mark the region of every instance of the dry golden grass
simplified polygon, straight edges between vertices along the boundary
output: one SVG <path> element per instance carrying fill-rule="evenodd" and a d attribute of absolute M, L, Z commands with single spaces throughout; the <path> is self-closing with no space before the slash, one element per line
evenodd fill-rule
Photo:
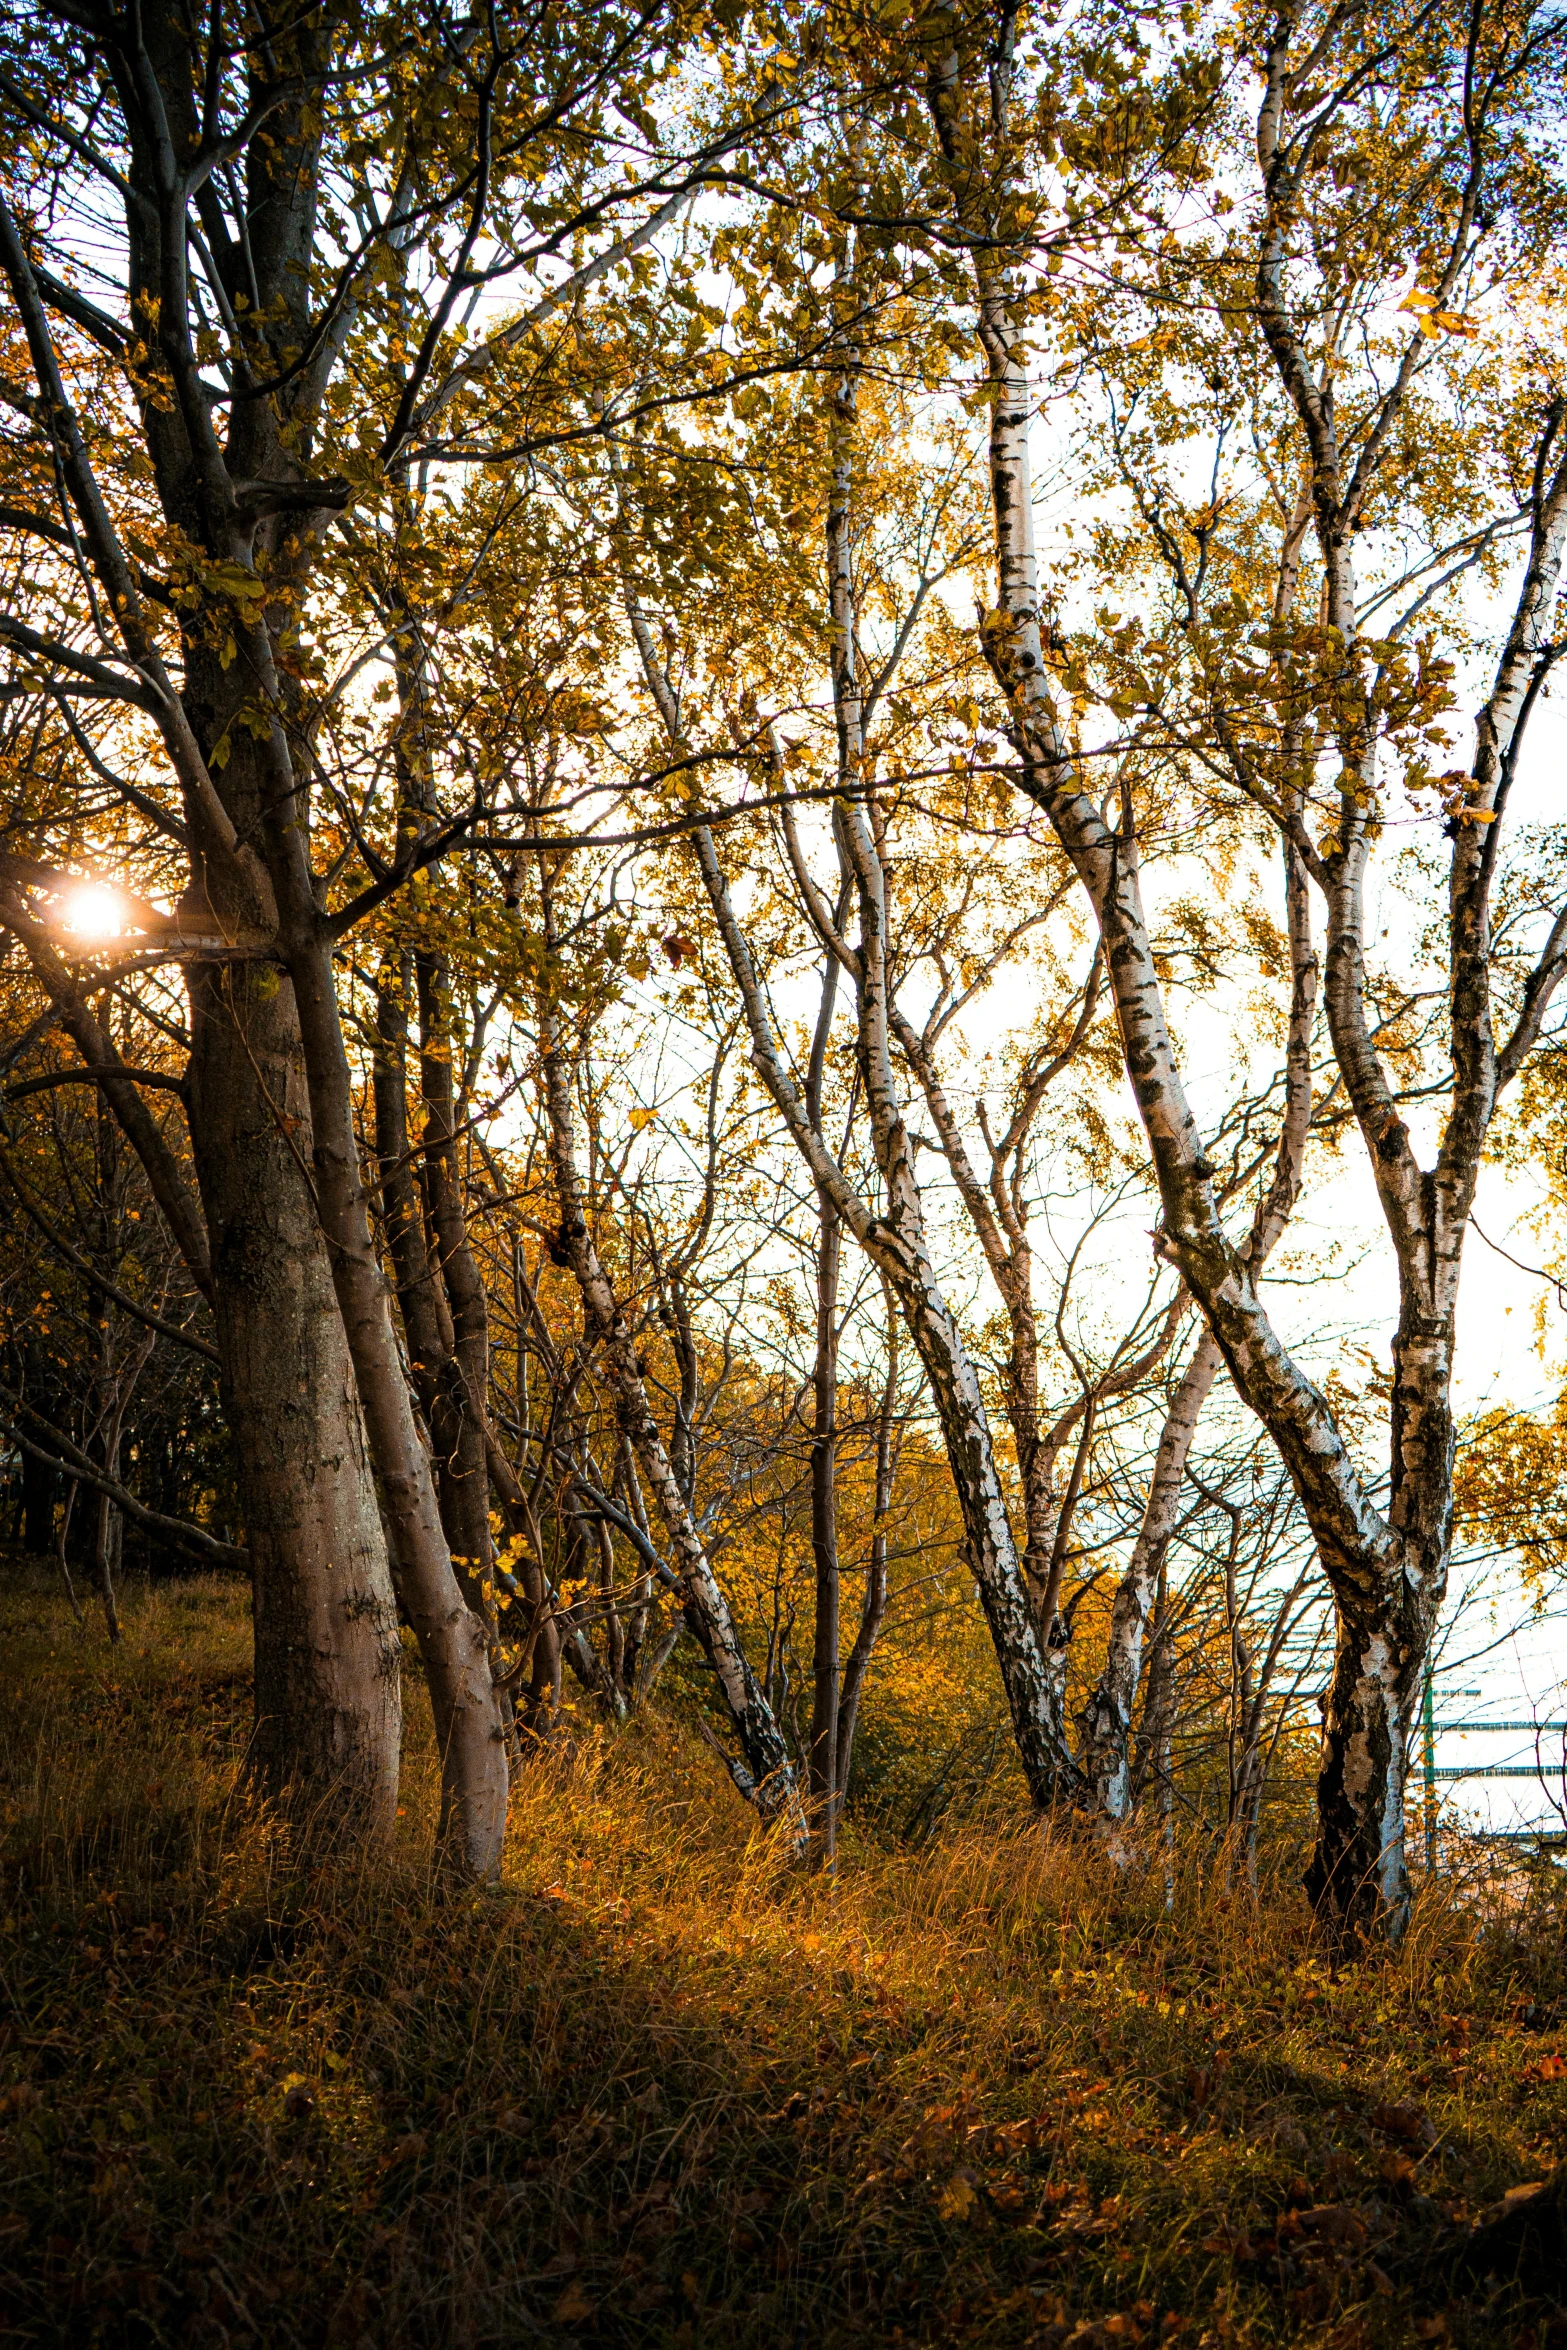
<path fill-rule="evenodd" d="M 0 1953 L 8 2015 L 0 2057 L 0 2324 L 14 2343 L 723 2345 L 1236 2343 L 1544 2343 L 1555 2319 L 1498 2282 L 1452 2300 L 1441 2281 L 1453 2221 L 1567 2151 L 1562 1908 L 1548 1888 L 1518 1907 L 1468 1892 L 1424 1904 L 1406 1950 L 1333 1976 L 1287 1883 L 1230 1899 L 1188 1854 L 1170 1915 L 1157 1877 L 1118 1889 L 1093 1853 L 1014 1818 L 973 1823 L 914 1855 L 850 1842 L 835 1882 L 792 1875 L 738 1806 L 705 1747 L 666 1721 L 539 1756 L 518 1791 L 504 1888 L 481 1898 L 442 1899 L 427 1881 L 432 1761 L 412 1675 L 402 1851 L 375 1869 L 315 1868 L 242 1791 L 248 1625 L 240 1592 L 215 1580 L 128 1594 L 124 1650 L 77 1631 L 47 1583 L 11 1566 L 1 1598 L 0 1782 L 7 1889 Z"/>

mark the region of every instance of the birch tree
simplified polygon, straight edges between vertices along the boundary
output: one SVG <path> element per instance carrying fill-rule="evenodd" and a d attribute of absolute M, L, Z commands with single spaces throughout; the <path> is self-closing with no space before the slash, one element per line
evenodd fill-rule
<path fill-rule="evenodd" d="M 949 884 L 961 910 L 984 869 L 996 898 L 1018 908 L 985 940 L 933 910 L 948 879 L 933 829 L 916 830 L 905 801 L 962 829 L 988 817 L 992 746 L 970 747 L 965 786 L 942 793 L 942 718 L 972 724 L 974 682 L 962 672 L 912 684 L 906 670 L 951 658 L 951 632 L 932 594 L 976 551 L 956 443 L 953 480 L 907 453 L 929 421 L 884 382 L 895 367 L 916 384 L 928 314 L 846 220 L 791 263 L 790 289 L 826 312 L 832 343 L 816 406 L 737 404 L 734 442 L 709 439 L 702 454 L 614 444 L 611 539 L 623 574 L 630 630 L 677 775 L 731 762 L 763 788 L 776 812 L 785 900 L 824 959 L 817 1021 L 798 1077 L 733 897 L 733 865 L 712 828 L 694 823 L 697 863 L 745 1010 L 756 1068 L 817 1192 L 819 1310 L 833 1278 L 840 1226 L 862 1242 L 899 1299 L 936 1398 L 975 1567 L 1037 1801 L 1080 1800 L 1118 1819 L 1129 1803 L 1127 1744 L 1140 1673 L 1140 1643 L 1167 1513 L 1218 1356 L 1203 1349 L 1173 1417 L 1169 1456 L 1111 1628 L 1110 1653 L 1085 1726 L 1086 1770 L 1075 1760 L 1066 1721 L 1069 1545 L 1099 1414 L 1150 1378 L 1187 1313 L 1188 1293 L 1151 1268 L 1161 1304 L 1125 1330 L 1096 1371 L 1076 1367 L 1076 1397 L 1047 1415 L 1041 1391 L 1040 1311 L 1061 1321 L 1062 1294 L 1043 1308 L 1035 1294 L 1025 1168 L 1052 1084 L 1071 1067 L 1092 1028 L 1101 985 L 1098 957 L 1043 1020 L 997 1133 L 981 1114 L 979 1140 L 948 1090 L 944 1041 L 1033 934 L 1062 918 L 1070 868 L 1019 840 L 983 869 L 973 848 L 959 856 Z M 1009 1331 L 1001 1399 L 1019 1471 L 1021 1542 L 1011 1527 L 978 1367 L 936 1272 L 915 1151 L 922 1140 L 940 1151 L 1002 1303 Z M 686 547 L 666 561 L 656 517 L 673 478 L 696 485 L 699 465 L 731 462 L 743 450 L 748 479 L 787 478 L 797 512 L 751 516 L 777 551 L 727 557 L 722 610 Z M 1316 969 L 1299 872 L 1288 866 L 1292 1011 L 1283 1131 L 1252 1239 L 1260 1260 L 1282 1229 L 1298 1186 L 1309 1112 Z M 879 1200 L 862 1190 L 822 1120 L 822 1070 L 840 992 L 847 993 Z M 800 825 L 800 799 L 818 789 L 809 738 L 791 744 L 758 697 L 805 717 L 811 692 L 809 647 L 827 668 L 832 877 L 817 881 Z M 874 130 L 858 115 L 851 130 L 823 128 L 815 160 L 849 213 L 876 152 Z M 831 1705 L 830 1519 L 820 1495 L 817 1745 L 826 1745 Z M 798 538 L 814 467 L 823 534 L 821 586 L 799 576 Z M 1249 1186 L 1270 1153 L 1238 1150 L 1232 1187 Z M 941 976 L 928 1009 L 911 1016 L 905 1002 L 933 968 Z M 773 629 L 763 657 L 744 617 L 765 611 Z M 861 602 L 875 602 L 883 641 L 872 645 Z M 935 1132 L 911 1128 L 909 1090 Z"/>
<path fill-rule="evenodd" d="M 1503 818 L 1531 714 L 1555 656 L 1553 624 L 1567 507 L 1561 391 L 1514 324 L 1554 216 L 1528 143 L 1532 108 L 1558 68 L 1555 22 L 1472 13 L 1450 20 L 1284 13 L 1237 54 L 1254 77 L 1258 230 L 1244 315 L 1286 401 L 1300 497 L 1283 499 L 1284 538 L 1315 539 L 1319 618 L 1273 621 L 1245 700 L 1214 677 L 1204 637 L 1220 595 L 1210 556 L 1214 506 L 1149 525 L 1170 566 L 1176 627 L 1204 672 L 1205 750 L 1280 831 L 1322 896 L 1327 927 L 1323 998 L 1338 1072 L 1361 1134 L 1400 1276 L 1386 1509 L 1374 1502 L 1322 1392 L 1277 1338 L 1247 1255 L 1226 1233 L 1215 1202 L 1212 1165 L 1182 1080 L 1138 879 L 1136 822 L 1109 824 L 1061 714 L 1044 635 L 1032 530 L 1025 350 L 1011 285 L 976 264 L 978 330 L 989 373 L 998 596 L 985 633 L 1021 766 L 1020 782 L 1070 856 L 1098 921 L 1126 1059 L 1163 1201 L 1159 1248 L 1192 1287 L 1237 1389 L 1270 1431 L 1306 1509 L 1338 1610 L 1338 1643 L 1325 1717 L 1312 1899 L 1346 1933 L 1382 1919 L 1397 1932 L 1407 1912 L 1403 1784 L 1419 1671 L 1445 1584 L 1453 1498 L 1452 1348 L 1462 1242 L 1496 1099 L 1536 1043 L 1563 966 L 1564 916 L 1547 921 L 1538 956 L 1509 989 L 1508 1026 L 1498 1038 L 1488 913 Z M 1378 1046 L 1366 937 L 1368 876 L 1400 762 L 1406 787 L 1434 786 L 1449 846 L 1442 913 L 1448 1013 L 1445 1124 L 1423 1168 Z M 1513 352 L 1519 433 L 1473 451 L 1485 521 L 1450 549 L 1432 538 L 1406 436 L 1443 404 L 1440 364 L 1479 325 L 1466 311 L 1485 296 Z M 1523 544 L 1477 716 L 1470 766 L 1435 779 L 1425 755 L 1447 694 L 1440 654 L 1399 641 L 1460 570 L 1510 527 Z M 950 153 L 1006 135 L 978 65 L 951 51 L 932 100 Z M 1363 548 L 1378 507 L 1423 543 L 1412 577 L 1392 588 L 1397 618 L 1370 634 Z M 1357 375 L 1346 353 L 1363 331 L 1375 356 Z M 1419 282 L 1390 318 L 1413 258 Z"/>

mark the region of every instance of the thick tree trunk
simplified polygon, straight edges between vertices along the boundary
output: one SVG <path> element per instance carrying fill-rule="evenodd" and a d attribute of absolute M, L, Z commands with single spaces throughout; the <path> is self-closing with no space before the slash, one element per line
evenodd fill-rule
<path fill-rule="evenodd" d="M 240 1267 L 268 1277 L 269 1289 L 218 1300 L 228 1393 L 263 1548 L 274 1524 L 306 1528 L 322 1458 L 363 1494 L 363 1472 L 338 1376 L 345 1337 L 404 1604 L 421 1642 L 443 1763 L 443 1850 L 470 1875 L 488 1876 L 498 1864 L 505 1823 L 506 1762 L 486 1630 L 461 1599 L 399 1359 L 359 1178 L 352 1084 L 338 1009 L 324 887 L 310 866 L 311 713 L 297 677 L 276 658 L 307 605 L 322 502 L 304 485 L 322 398 L 354 310 L 313 315 L 322 183 L 321 125 L 311 100 L 325 81 L 338 26 L 308 12 L 244 58 L 254 116 L 242 138 L 243 234 L 212 231 L 217 258 L 201 257 L 216 300 L 246 312 L 234 399 L 215 406 L 201 375 L 189 207 L 211 178 L 186 174 L 227 67 L 183 11 L 162 3 L 102 30 L 96 57 L 123 101 L 127 312 L 146 321 L 159 390 L 143 399 L 139 421 L 163 513 L 203 584 L 181 609 L 185 663 L 177 686 L 65 391 L 38 286 L 13 219 L 0 205 L 0 261 L 21 310 L 57 460 L 95 571 L 182 789 L 194 885 L 243 926 L 262 908 L 292 985 L 291 1052 L 275 1053 L 262 982 L 236 977 L 226 1026 L 209 999 L 195 1076 L 202 1182 Z M 292 1199 L 279 1193 L 271 1144 L 257 1153 L 264 1181 L 223 1160 L 222 1142 L 258 1140 L 264 1104 L 281 1144 L 308 1130 L 310 1153 L 303 1195 L 314 1204 L 337 1307 L 335 1335 Z M 342 1625 L 340 1559 L 307 1539 L 298 1604 L 287 1597 L 293 1658 L 332 1651 Z M 329 1505 L 312 1532 L 341 1535 L 356 1573 L 373 1553 L 374 1506 L 349 1523 Z M 265 1080 L 270 1050 L 276 1079 L 302 1066 L 308 1105 Z M 261 1488 L 269 1466 L 282 1474 L 282 1514 Z M 299 1416 L 295 1443 L 278 1447 L 289 1400 Z M 380 1594 L 357 1588 L 381 1639 Z"/>
<path fill-rule="evenodd" d="M 351 1073 L 344 1045 L 326 924 L 316 904 L 300 836 L 275 799 L 267 819 L 268 863 L 279 909 L 280 942 L 295 991 L 311 1121 L 314 1195 L 382 1499 L 398 1595 L 418 1637 L 430 1691 L 442 1776 L 442 1808 L 438 1842 L 442 1864 L 472 1881 L 486 1881 L 499 1871 L 506 1826 L 508 1771 L 502 1700 L 493 1680 L 489 1628 L 466 1604 L 452 1566 L 430 1470 L 395 1344 L 386 1285 L 374 1250 L 360 1171 Z M 277 774 L 291 774 L 280 728 L 270 745 Z M 270 649 L 257 642 L 258 663 Z"/>
<path fill-rule="evenodd" d="M 251 966 L 197 966 L 191 974 L 190 1128 L 212 1253 L 214 1318 L 222 1362 L 222 1386 L 252 1573 L 257 1723 L 251 1764 L 271 1793 L 291 1796 L 318 1818 L 340 1809 L 346 1825 L 373 1839 L 390 1834 L 395 1813 L 401 1730 L 396 1613 L 362 1416 L 324 1243 L 296 1153 L 309 1154 L 310 1123 L 290 986 Z"/>
<path fill-rule="evenodd" d="M 212 1298 L 255 1579 L 258 1733 L 253 1760 L 267 1783 L 301 1793 L 311 1811 L 375 1836 L 392 1824 L 398 1740 L 397 1651 L 373 1492 L 363 1457 L 362 1428 L 307 1189 L 286 1161 L 288 1124 L 307 1131 L 292 1001 L 270 973 L 244 964 L 192 971 L 191 1128 L 205 1223 L 133 1083 L 105 1087 L 198 1285 Z M 258 806 L 294 833 L 305 817 L 286 767 L 260 790 L 246 749 L 228 764 L 221 794 L 206 756 L 258 702 L 280 709 L 266 625 L 251 630 L 244 661 L 219 655 L 237 608 L 219 595 L 188 618 L 183 677 L 176 687 L 66 393 L 37 285 L 9 214 L 0 218 L 0 257 L 20 307 L 68 495 L 107 605 L 148 690 L 184 806 L 195 892 L 209 896 L 231 937 L 272 915 L 255 848 Z M 199 378 L 190 338 L 187 190 L 171 157 L 194 152 L 204 77 L 187 18 L 161 6 L 139 16 L 130 38 L 146 78 L 127 94 L 126 287 L 131 313 L 152 320 L 176 396 L 146 401 L 141 424 L 162 513 L 185 545 L 220 563 L 248 563 L 252 543 L 233 496 L 234 481 L 296 474 L 300 443 L 271 398 L 245 398 L 228 413 L 226 445 Z M 304 340 L 317 162 L 304 119 L 304 83 L 268 111 L 268 148 L 252 148 L 246 267 L 253 317 L 288 318 Z M 315 30 L 302 27 L 294 41 L 301 66 L 316 63 Z M 82 1026 L 72 1030 L 90 1061 L 113 1058 Z M 288 560 L 273 569 L 287 612 Z M 265 552 L 283 556 L 283 535 L 274 528 Z M 274 62 L 256 63 L 259 88 Z"/>
<path fill-rule="evenodd" d="M 1355 1932 L 1367 1931 L 1385 1916 L 1401 1917 L 1410 1897 L 1405 1848 L 1405 1778 L 1410 1736 L 1419 1702 L 1421 1669 L 1429 1636 L 1429 1605 L 1418 1585 L 1406 1580 L 1401 1564 L 1370 1579 L 1362 1602 L 1339 1589 L 1334 1665 L 1324 1706 L 1316 1847 L 1304 1881 L 1313 1904 Z"/>

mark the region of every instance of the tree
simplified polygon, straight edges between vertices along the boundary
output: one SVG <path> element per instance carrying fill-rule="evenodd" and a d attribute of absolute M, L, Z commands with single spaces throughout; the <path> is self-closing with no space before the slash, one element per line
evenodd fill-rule
<path fill-rule="evenodd" d="M 1214 388 L 1228 392 L 1234 365 L 1247 401 L 1259 344 L 1286 406 L 1280 438 L 1303 494 L 1275 496 L 1271 524 L 1299 560 L 1308 529 L 1316 537 L 1318 614 L 1277 603 L 1254 663 L 1239 648 L 1254 620 L 1239 547 L 1219 561 L 1221 497 L 1194 511 L 1156 481 L 1142 507 L 1169 581 L 1172 638 L 1194 670 L 1199 754 L 1276 826 L 1321 893 L 1327 918 L 1324 1000 L 1337 1070 L 1363 1139 L 1400 1275 L 1386 1511 L 1370 1498 L 1326 1398 L 1277 1339 L 1246 1254 L 1227 1237 L 1215 1203 L 1212 1168 L 1182 1082 L 1138 882 L 1134 828 L 1108 825 L 1056 708 L 1031 541 L 1022 340 L 1000 292 L 980 323 L 995 392 L 991 443 L 1000 587 L 987 638 L 1029 797 L 1046 813 L 1092 904 L 1164 1210 L 1159 1246 L 1192 1288 L 1239 1392 L 1268 1428 L 1305 1507 L 1338 1608 L 1337 1652 L 1325 1718 L 1312 1898 L 1345 1933 L 1406 1916 L 1403 1779 L 1421 1665 L 1445 1584 L 1453 1502 L 1452 1347 L 1462 1240 L 1497 1098 L 1535 1044 L 1564 964 L 1567 921 L 1557 912 L 1531 965 L 1499 972 L 1488 927 L 1501 824 L 1528 722 L 1556 653 L 1551 631 L 1567 516 L 1561 392 L 1514 323 L 1555 225 L 1554 197 L 1526 133 L 1541 85 L 1560 70 L 1555 20 L 1476 11 L 1438 20 L 1288 11 L 1238 53 L 1254 70 L 1261 229 L 1249 250 L 1250 292 L 1227 238 L 1210 279 L 1204 242 L 1183 287 L 1210 286 Z M 1436 788 L 1450 853 L 1429 907 L 1444 940 L 1446 1122 L 1430 1166 L 1421 1167 L 1384 1061 L 1366 940 L 1368 875 L 1399 757 L 1406 789 Z M 1427 760 L 1452 672 L 1430 645 L 1405 648 L 1414 621 L 1509 528 L 1525 540 L 1504 640 L 1478 711 L 1471 767 L 1434 779 Z M 1440 495 L 1427 503 L 1420 433 L 1455 411 L 1448 364 L 1474 325 L 1461 305 L 1489 293 L 1516 381 L 1495 439 L 1480 430 L 1464 492 L 1482 520 L 1444 547 Z M 1406 605 L 1380 637 L 1368 633 L 1362 548 L 1373 520 L 1415 536 L 1413 566 L 1398 547 L 1381 599 Z M 1151 701 L 1169 726 L 1159 655 L 1129 660 L 1108 691 L 1118 710 Z M 1413 250 L 1423 284 L 1387 319 Z M 1510 1032 L 1495 1035 L 1497 983 L 1514 997 Z M 1156 312 L 1166 282 L 1154 269 L 1147 292 Z M 1368 359 L 1354 372 L 1351 327 Z M 1351 187 L 1360 233 L 1344 216 Z"/>
<path fill-rule="evenodd" d="M 477 25 L 441 10 L 282 13 L 194 26 L 178 8 L 86 19 L 42 5 L 9 20 L 3 89 L 7 188 L 0 252 L 30 376 L 10 521 L 49 561 L 38 610 L 4 624 L 24 680 L 70 735 L 86 771 L 189 876 L 167 951 L 188 954 L 192 1010 L 191 1133 L 202 1204 L 163 1181 L 159 1195 L 214 1306 L 257 1594 L 259 1759 L 274 1785 L 328 1786 L 371 1835 L 391 1825 L 397 1754 L 396 1650 L 387 1563 L 424 1655 L 444 1764 L 443 1845 L 467 1874 L 493 1872 L 505 1823 L 505 1750 L 484 1622 L 464 1604 L 396 1344 L 368 1216 L 333 964 L 340 940 L 451 836 L 452 819 L 380 856 L 358 827 L 354 782 L 329 768 L 336 697 L 312 659 L 322 545 L 333 515 L 389 492 L 433 452 L 527 446 L 530 428 L 485 392 L 492 366 L 547 408 L 562 379 L 545 329 L 586 283 L 659 231 L 712 158 L 689 150 L 626 179 L 614 124 L 637 122 L 681 53 L 682 31 L 655 11 L 599 9 L 567 30 L 527 6 Z M 96 1068 L 113 1065 L 72 1004 L 73 985 L 25 892 L 8 907 Z M 532 289 L 519 317 L 470 345 L 457 313 L 471 296 L 507 283 Z M 84 286 L 70 247 L 74 225 L 106 204 L 114 224 L 98 286 Z M 154 1169 L 160 1157 L 132 1084 L 114 1075 L 103 1087 L 130 1140 Z M 123 768 L 156 743 L 151 788 L 130 783 Z M 418 301 L 410 311 L 403 257 L 417 252 Z M 575 244 L 586 256 L 563 281 L 554 256 Z"/>
<path fill-rule="evenodd" d="M 1094 1368 L 1072 1360 L 1070 1400 L 1047 1413 L 1028 1206 L 1037 1127 L 1054 1083 L 1074 1066 L 1093 1030 L 1102 965 L 1071 976 L 1058 946 L 1034 968 L 1053 991 L 994 1133 L 981 1105 L 977 1136 L 943 1067 L 954 1026 L 1049 925 L 1064 933 L 1069 867 L 1015 838 L 986 853 L 974 830 L 1005 819 L 1006 789 L 992 778 L 995 744 L 971 739 L 983 669 L 934 596 L 979 546 L 963 438 L 934 426 L 918 398 L 947 287 L 875 243 L 854 209 L 880 158 L 874 99 L 863 108 L 849 68 L 849 95 L 831 82 L 809 145 L 785 149 L 777 178 L 831 188 L 841 216 L 785 264 L 792 298 L 825 314 L 829 361 L 813 397 L 736 400 L 732 436 L 708 432 L 695 448 L 612 440 L 607 492 L 632 637 L 678 776 L 729 761 L 763 782 L 776 817 L 790 918 L 825 959 L 818 1017 L 798 1075 L 735 900 L 737 826 L 691 825 L 702 882 L 744 1006 L 756 1068 L 817 1190 L 819 1324 L 826 1333 L 841 1227 L 853 1232 L 897 1297 L 937 1400 L 975 1578 L 983 1598 L 1035 1801 L 1083 1803 L 1118 1819 L 1129 1801 L 1128 1744 L 1145 1621 L 1172 1496 L 1218 1356 L 1202 1348 L 1171 1425 L 1173 1446 L 1112 1622 L 1105 1669 L 1086 1718 L 1085 1769 L 1074 1758 L 1065 1707 L 1072 1527 L 1101 1415 L 1154 1374 L 1190 1303 L 1155 1267 L 1148 1302 Z M 923 1143 L 944 1160 L 999 1296 L 1008 1328 L 1001 1396 L 1018 1470 L 1023 1540 L 1013 1534 L 980 1369 L 938 1274 L 916 1151 Z M 1259 1263 L 1282 1229 L 1298 1187 L 1309 1115 L 1316 973 L 1299 870 L 1288 867 L 1291 1009 L 1284 1130 L 1250 1243 Z M 822 1079 L 839 987 L 849 994 L 873 1164 L 860 1179 L 824 1128 Z M 826 1486 L 831 1427 L 819 1403 L 817 1753 L 829 1747 L 838 1645 Z M 832 879 L 816 881 L 798 817 L 813 793 L 812 667 L 817 661 L 829 676 L 830 779 Z M 704 570 L 663 536 L 671 478 L 708 517 Z M 1250 1114 L 1237 1109 L 1233 1186 L 1249 1185 L 1268 1156 L 1243 1145 Z M 748 233 L 771 259 L 787 233 L 787 196 Z M 821 515 L 821 583 L 801 571 L 800 526 Z M 726 537 L 714 473 L 744 466 Z M 739 270 L 753 246 L 727 229 L 718 250 Z M 1069 1277 L 1044 1310 L 1061 1332 Z M 917 1016 L 905 1007 L 929 978 L 934 997 Z M 766 614 L 766 661 L 747 627 Z M 947 751 L 949 724 L 968 754 Z M 910 1095 L 932 1130 L 916 1130 Z M 914 454 L 926 434 L 941 454 Z"/>

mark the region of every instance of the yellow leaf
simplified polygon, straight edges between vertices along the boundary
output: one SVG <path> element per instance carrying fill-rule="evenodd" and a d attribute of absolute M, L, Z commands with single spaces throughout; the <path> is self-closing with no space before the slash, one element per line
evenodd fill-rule
<path fill-rule="evenodd" d="M 656 1113 L 652 1109 L 640 1108 L 631 1111 L 629 1121 L 633 1131 L 641 1132 L 655 1121 Z"/>
<path fill-rule="evenodd" d="M 947 2182 L 938 2199 L 938 2216 L 948 2220 L 961 2220 L 967 2218 L 977 2199 L 977 2187 L 972 2173 L 961 2169 Z"/>

